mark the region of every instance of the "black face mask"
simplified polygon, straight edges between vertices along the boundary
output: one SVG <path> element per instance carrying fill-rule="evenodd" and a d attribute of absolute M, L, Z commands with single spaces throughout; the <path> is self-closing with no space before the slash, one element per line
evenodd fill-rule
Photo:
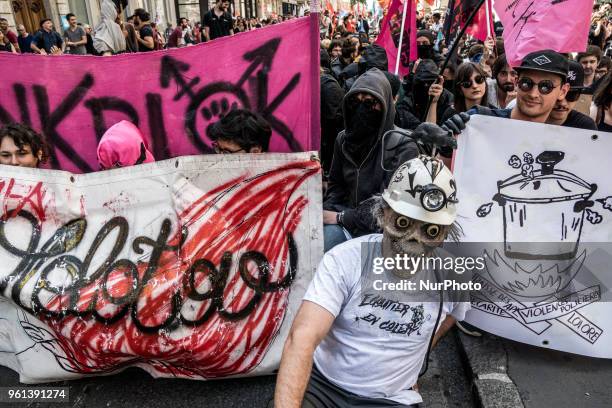
<path fill-rule="evenodd" d="M 425 83 L 420 81 L 415 81 L 413 88 L 413 99 L 416 105 L 420 108 L 428 104 L 429 98 L 429 87 L 431 86 L 432 82 Z M 418 113 L 420 112 L 415 112 Z"/>
<path fill-rule="evenodd" d="M 424 44 L 422 45 L 417 45 L 417 55 L 419 59 L 433 59 L 433 45 Z"/>
<path fill-rule="evenodd" d="M 346 120 L 347 124 L 346 133 L 346 148 L 356 161 L 361 162 L 363 161 L 378 139 L 378 133 L 382 123 L 383 117 L 383 112 L 375 109 L 367 105 L 367 102 L 355 102 L 349 109 Z"/>

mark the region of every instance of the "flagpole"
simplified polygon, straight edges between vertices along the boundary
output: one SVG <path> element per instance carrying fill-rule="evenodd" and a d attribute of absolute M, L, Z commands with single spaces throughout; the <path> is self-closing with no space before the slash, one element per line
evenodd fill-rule
<path fill-rule="evenodd" d="M 491 22 L 490 15 L 489 0 L 485 0 L 486 19 L 487 31 L 487 38 L 492 38 L 491 35 L 491 27 L 490 20 Z"/>
<path fill-rule="evenodd" d="M 447 55 L 440 69 L 440 75 L 443 75 L 444 71 L 448 65 L 449 62 L 454 53 L 455 53 L 459 43 L 459 41 L 463 36 L 469 26 L 477 15 L 485 0 L 479 0 L 479 2 L 471 14 L 466 21 L 464 26 L 459 33 L 455 39 L 452 46 Z M 433 99 L 430 95 L 428 105 L 424 116 L 422 119 L 423 122 L 426 121 Z"/>
<path fill-rule="evenodd" d="M 404 0 L 403 9 L 401 28 L 401 29 L 398 48 L 395 67 L 395 75 L 398 75 L 399 71 L 399 66 L 401 55 L 402 46 L 404 34 L 405 24 L 407 16 L 407 6 L 410 1 L 415 1 L 413 0 Z"/>

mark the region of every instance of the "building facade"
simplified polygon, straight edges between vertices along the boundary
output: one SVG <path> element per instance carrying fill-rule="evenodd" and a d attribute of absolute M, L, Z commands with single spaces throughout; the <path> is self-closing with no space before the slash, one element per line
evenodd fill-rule
<path fill-rule="evenodd" d="M 13 28 L 18 24 L 23 24 L 29 32 L 35 32 L 39 27 L 40 21 L 45 18 L 51 18 L 59 31 L 63 30 L 66 25 L 64 16 L 68 13 L 74 13 L 80 22 L 94 27 L 100 21 L 100 4 L 103 0 L 0 0 L 0 16 L 8 19 L 9 23 Z M 201 21 L 204 14 L 214 6 L 216 0 L 129 0 L 126 12 L 129 16 L 137 8 L 143 8 L 150 12 L 153 21 L 157 22 L 162 30 L 169 23 L 175 25 L 178 17 L 186 17 L 193 23 Z M 276 15 L 297 15 L 305 0 L 230 0 L 232 14 L 236 16 L 261 18 Z"/>

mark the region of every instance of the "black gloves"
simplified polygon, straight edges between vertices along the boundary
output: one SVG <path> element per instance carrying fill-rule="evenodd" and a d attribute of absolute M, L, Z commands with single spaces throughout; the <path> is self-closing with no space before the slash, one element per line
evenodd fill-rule
<path fill-rule="evenodd" d="M 464 112 L 454 115 L 443 123 L 441 127 L 446 130 L 450 132 L 454 135 L 458 135 L 466 128 L 466 124 L 470 119 L 470 115 Z"/>
<path fill-rule="evenodd" d="M 418 143 L 429 145 L 435 145 L 441 147 L 447 147 L 456 148 L 457 144 L 452 133 L 448 128 L 442 127 L 432 123 L 424 122 L 417 126 L 417 128 L 412 132 L 411 137 Z M 462 128 L 466 128 L 464 124 Z"/>

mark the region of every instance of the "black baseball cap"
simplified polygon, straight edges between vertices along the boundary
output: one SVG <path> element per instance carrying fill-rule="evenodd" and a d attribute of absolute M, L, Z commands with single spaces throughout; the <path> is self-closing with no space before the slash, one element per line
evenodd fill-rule
<path fill-rule="evenodd" d="M 570 90 L 582 91 L 585 89 L 584 84 L 584 71 L 583 66 L 579 63 L 575 61 L 569 61 L 569 68 L 567 77 L 567 81 L 570 85 Z"/>
<path fill-rule="evenodd" d="M 543 50 L 530 53 L 523 60 L 520 66 L 514 68 L 518 72 L 524 70 L 528 70 L 544 72 L 560 75 L 565 79 L 568 75 L 569 67 L 569 62 L 567 58 L 558 52 L 551 50 Z"/>

